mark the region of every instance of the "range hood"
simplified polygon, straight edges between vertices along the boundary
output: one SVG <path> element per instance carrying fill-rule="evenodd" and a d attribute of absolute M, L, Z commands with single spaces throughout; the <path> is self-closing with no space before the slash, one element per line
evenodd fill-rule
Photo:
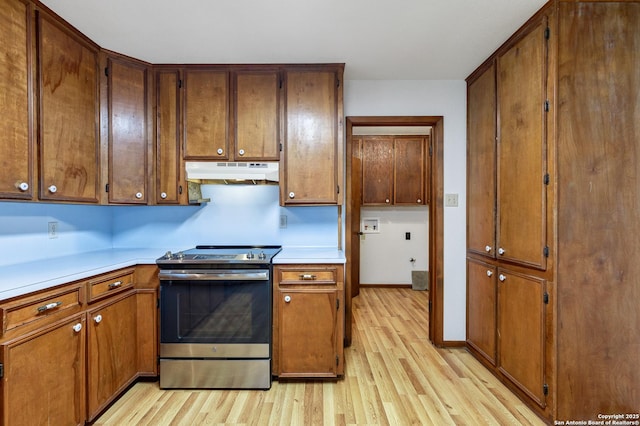
<path fill-rule="evenodd" d="M 225 184 L 235 184 L 242 183 L 246 184 L 275 183 L 279 182 L 279 163 L 275 162 L 186 162 L 185 166 L 187 180 L 202 183 Z"/>

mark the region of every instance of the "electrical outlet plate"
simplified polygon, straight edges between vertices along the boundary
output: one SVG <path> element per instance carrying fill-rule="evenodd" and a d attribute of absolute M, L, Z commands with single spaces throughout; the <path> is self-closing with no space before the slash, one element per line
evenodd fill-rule
<path fill-rule="evenodd" d="M 282 229 L 287 228 L 287 216 L 285 215 L 280 215 L 279 227 Z"/>
<path fill-rule="evenodd" d="M 50 239 L 53 239 L 58 238 L 58 222 L 53 221 L 55 222 L 48 222 L 48 235 Z"/>
<path fill-rule="evenodd" d="M 445 206 L 448 207 L 458 207 L 458 194 L 456 193 L 454 194 L 445 194 Z"/>

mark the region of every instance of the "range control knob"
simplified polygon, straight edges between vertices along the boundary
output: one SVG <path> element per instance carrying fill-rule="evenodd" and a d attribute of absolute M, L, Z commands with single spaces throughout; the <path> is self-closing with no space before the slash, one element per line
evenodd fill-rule
<path fill-rule="evenodd" d="M 164 256 L 165 259 L 171 259 L 172 257 L 172 253 L 171 251 L 167 251 Z"/>
<path fill-rule="evenodd" d="M 255 256 L 253 252 L 251 251 L 249 251 L 246 256 L 247 256 L 247 259 L 253 259 Z"/>
<path fill-rule="evenodd" d="M 175 258 L 179 260 L 183 259 L 185 256 L 183 252 L 179 252 L 175 254 L 174 257 Z"/>
<path fill-rule="evenodd" d="M 264 251 L 261 251 L 258 256 L 258 259 L 262 260 L 266 259 L 266 253 L 265 255 Z"/>

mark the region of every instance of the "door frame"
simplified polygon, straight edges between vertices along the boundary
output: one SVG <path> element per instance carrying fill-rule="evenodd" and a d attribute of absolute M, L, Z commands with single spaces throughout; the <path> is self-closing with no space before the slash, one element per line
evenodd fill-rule
<path fill-rule="evenodd" d="M 346 308 L 345 317 L 345 343 L 350 346 L 352 333 L 352 298 L 359 294 L 359 253 L 356 266 L 352 257 L 354 242 L 359 240 L 360 207 L 361 209 L 360 194 L 361 184 L 360 180 L 361 166 L 359 151 L 353 142 L 353 127 L 394 126 L 432 126 L 432 132 L 429 159 L 431 163 L 430 171 L 429 206 L 429 252 L 428 263 L 430 287 L 429 291 L 428 336 L 433 345 L 444 346 L 443 331 L 443 283 L 444 269 L 443 254 L 444 228 L 443 218 L 444 208 L 443 149 L 444 145 L 443 116 L 347 116 L 346 121 L 346 173 L 345 254 L 346 258 L 345 275 Z"/>

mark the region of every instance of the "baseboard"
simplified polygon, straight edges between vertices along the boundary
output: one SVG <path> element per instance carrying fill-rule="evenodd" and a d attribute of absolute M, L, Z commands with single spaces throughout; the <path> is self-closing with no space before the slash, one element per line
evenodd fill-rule
<path fill-rule="evenodd" d="M 362 288 L 412 288 L 412 284 L 360 284 L 359 287 Z"/>

